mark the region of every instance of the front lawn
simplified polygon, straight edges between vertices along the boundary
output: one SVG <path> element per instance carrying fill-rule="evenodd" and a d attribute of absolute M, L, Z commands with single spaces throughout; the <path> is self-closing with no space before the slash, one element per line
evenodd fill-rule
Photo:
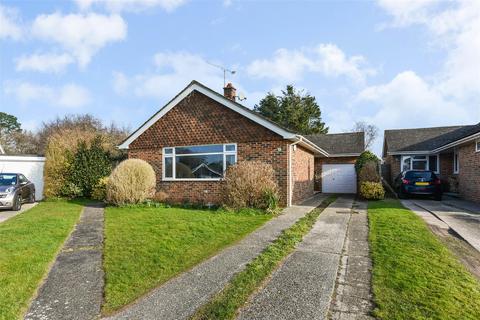
<path fill-rule="evenodd" d="M 25 312 L 29 302 L 43 277 L 45 276 L 50 263 L 54 260 L 56 254 L 71 231 L 83 207 L 81 203 L 63 201 L 42 202 L 35 207 L 0 224 L 0 319 L 18 319 Z"/>
<path fill-rule="evenodd" d="M 461 265 L 450 251 L 433 235 L 423 221 L 411 211 L 405 208 L 396 200 L 385 200 L 376 202 L 369 202 L 368 210 L 370 229 L 370 240 L 373 263 L 373 290 L 376 304 L 375 315 L 382 319 L 480 319 L 480 283 Z"/>
<path fill-rule="evenodd" d="M 221 211 L 199 210 L 193 210 L 177 208 L 120 208 L 108 207 L 105 212 L 105 237 L 104 266 L 106 281 L 103 313 L 109 313 L 135 300 L 157 286 L 213 255 L 225 247 L 240 239 L 268 221 L 272 216 L 250 212 L 236 213 L 229 213 Z"/>

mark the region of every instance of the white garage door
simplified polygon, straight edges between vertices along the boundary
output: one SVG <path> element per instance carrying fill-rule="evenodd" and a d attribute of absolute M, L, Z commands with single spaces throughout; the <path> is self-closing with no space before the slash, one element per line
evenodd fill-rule
<path fill-rule="evenodd" d="M 355 168 L 353 164 L 323 164 L 322 167 L 322 192 L 327 193 L 356 193 L 356 189 L 357 184 L 356 179 L 356 173 Z"/>
<path fill-rule="evenodd" d="M 0 172 L 9 173 L 19 173 L 23 174 L 31 181 L 35 184 L 36 194 L 36 199 L 41 200 L 43 197 L 43 170 L 45 161 L 45 157 L 25 156 L 8 156 L 2 155 L 0 158 Z"/>

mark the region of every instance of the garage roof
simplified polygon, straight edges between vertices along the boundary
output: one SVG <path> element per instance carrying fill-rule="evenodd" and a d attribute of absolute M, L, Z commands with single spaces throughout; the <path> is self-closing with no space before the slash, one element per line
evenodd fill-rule
<path fill-rule="evenodd" d="M 364 132 L 352 132 L 350 133 L 325 134 L 307 135 L 306 138 L 329 153 L 329 156 L 333 157 L 337 156 L 357 156 L 361 154 L 365 149 L 364 136 Z"/>

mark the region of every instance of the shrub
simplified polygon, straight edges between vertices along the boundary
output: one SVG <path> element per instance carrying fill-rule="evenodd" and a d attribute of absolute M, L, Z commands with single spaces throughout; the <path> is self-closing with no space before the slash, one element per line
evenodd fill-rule
<path fill-rule="evenodd" d="M 384 198 L 385 194 L 384 188 L 383 187 L 381 183 L 377 182 L 370 182 L 366 181 L 368 182 L 362 182 L 360 185 L 360 195 L 364 198 L 368 200 L 380 200 Z"/>
<path fill-rule="evenodd" d="M 80 141 L 68 174 L 68 180 L 80 188 L 82 195 L 88 197 L 92 195 L 92 191 L 102 177 L 108 176 L 111 172 L 111 164 L 108 155 L 102 147 L 102 136 L 96 136 L 88 147 L 86 141 Z M 68 194 L 64 194 L 64 196 L 69 196 Z"/>
<path fill-rule="evenodd" d="M 107 201 L 112 204 L 119 205 L 140 203 L 153 196 L 155 191 L 156 179 L 155 173 L 152 167 L 145 161 L 138 159 L 129 159 L 122 162 L 114 169 L 107 182 Z"/>
<path fill-rule="evenodd" d="M 100 179 L 99 179 L 95 186 L 93 187 L 91 195 L 92 199 L 96 200 L 103 201 L 106 199 L 106 190 L 108 181 L 108 177 L 104 177 Z"/>
<path fill-rule="evenodd" d="M 357 174 L 359 173 L 361 169 L 367 162 L 372 161 L 376 163 L 379 163 L 380 159 L 373 153 L 370 151 L 364 151 L 357 159 L 355 165 L 355 167 Z"/>
<path fill-rule="evenodd" d="M 381 181 L 380 176 L 378 172 L 378 169 L 377 162 L 371 161 L 367 161 L 362 167 L 359 172 L 358 179 L 360 183 L 363 182 L 379 182 Z"/>
<path fill-rule="evenodd" d="M 225 206 L 233 209 L 250 208 L 256 208 L 270 211 L 275 210 L 278 205 L 278 188 L 274 176 L 274 171 L 271 165 L 258 161 L 244 161 L 231 166 L 227 170 L 223 187 L 223 200 Z"/>

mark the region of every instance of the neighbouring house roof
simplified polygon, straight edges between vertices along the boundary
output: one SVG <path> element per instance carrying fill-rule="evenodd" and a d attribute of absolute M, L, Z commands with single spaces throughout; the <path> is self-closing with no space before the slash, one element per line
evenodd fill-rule
<path fill-rule="evenodd" d="M 353 132 L 349 133 L 327 134 L 306 135 L 306 138 L 322 148 L 328 152 L 330 156 L 357 156 L 361 154 L 365 149 L 365 143 L 364 132 Z"/>
<path fill-rule="evenodd" d="M 185 88 L 149 119 L 136 130 L 118 146 L 121 149 L 128 149 L 130 144 L 134 141 L 144 132 L 187 96 L 194 91 L 200 92 L 201 93 L 234 111 L 248 118 L 254 122 L 274 132 L 282 137 L 282 138 L 296 142 L 308 149 L 319 155 L 328 156 L 327 152 L 317 145 L 313 143 L 304 137 L 293 132 L 285 128 L 242 105 L 225 97 L 221 94 L 196 81 L 193 81 Z"/>
<path fill-rule="evenodd" d="M 464 141 L 464 139 L 476 138 L 477 135 L 480 135 L 480 123 L 475 125 L 453 126 L 425 128 L 390 130 L 385 130 L 384 139 L 384 157 L 386 153 L 391 154 L 399 154 L 409 152 L 437 152 L 453 146 Z"/>

